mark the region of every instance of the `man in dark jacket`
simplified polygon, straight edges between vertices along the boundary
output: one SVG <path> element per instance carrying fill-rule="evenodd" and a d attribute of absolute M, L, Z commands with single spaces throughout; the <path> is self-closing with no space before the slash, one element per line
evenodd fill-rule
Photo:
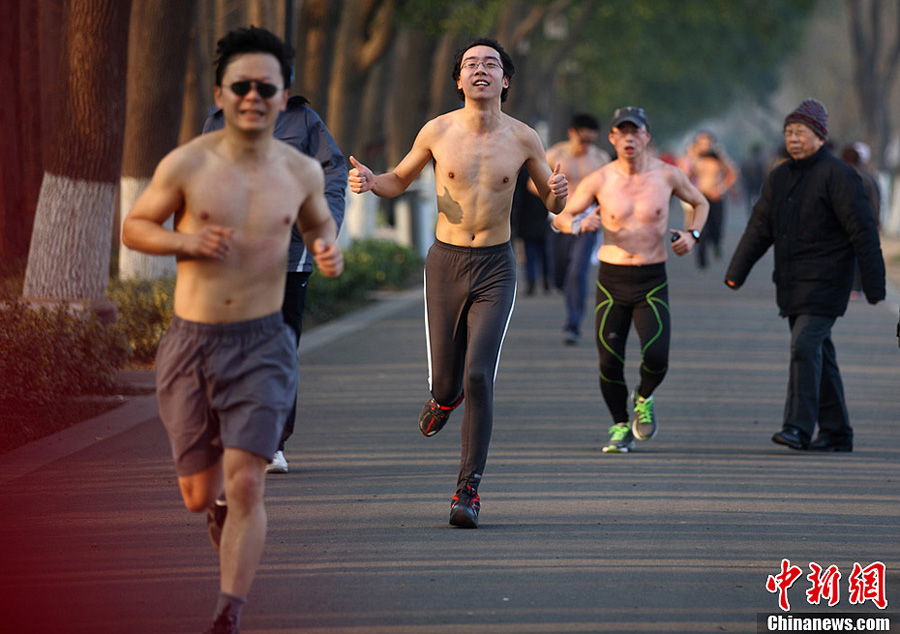
<path fill-rule="evenodd" d="M 782 429 L 771 440 L 797 450 L 852 451 L 853 436 L 831 335 L 832 324 L 846 311 L 854 275 L 854 260 L 859 261 L 864 294 L 871 305 L 885 298 L 885 271 L 876 224 L 860 177 L 851 167 L 831 154 L 824 145 L 827 138 L 827 111 L 820 102 L 809 98 L 785 118 L 784 135 L 789 159 L 770 173 L 726 274 L 725 283 L 733 289 L 739 288 L 758 259 L 774 244 L 774 277 L 780 314 L 788 318 L 791 331 L 790 375 Z M 810 442 L 818 421 L 819 435 Z"/>

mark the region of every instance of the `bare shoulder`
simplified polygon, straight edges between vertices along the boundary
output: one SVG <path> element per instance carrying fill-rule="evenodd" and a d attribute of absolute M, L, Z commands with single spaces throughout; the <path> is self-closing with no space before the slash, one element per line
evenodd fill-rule
<path fill-rule="evenodd" d="M 550 146 L 546 153 L 547 159 L 549 163 L 554 163 L 569 156 L 569 145 L 568 141 L 560 141 Z"/>
<path fill-rule="evenodd" d="M 599 147 L 595 145 L 589 145 L 589 152 L 592 159 L 600 163 L 605 165 L 611 161 L 611 157 L 609 153 Z"/>
<path fill-rule="evenodd" d="M 523 142 L 528 143 L 532 143 L 536 141 L 540 144 L 540 138 L 536 131 L 530 126 L 519 120 L 504 113 L 504 120 L 511 131 Z"/>
<path fill-rule="evenodd" d="M 321 166 L 315 159 L 302 153 L 288 143 L 275 139 L 273 148 L 286 163 L 292 172 L 299 178 L 311 184 L 324 180 L 324 174 Z"/>
<path fill-rule="evenodd" d="M 618 171 L 614 161 L 607 163 L 590 173 L 584 180 L 597 183 L 601 183 L 607 180 Z"/>
<path fill-rule="evenodd" d="M 687 180 L 687 176 L 683 170 L 679 167 L 665 162 L 657 158 L 653 158 L 653 169 L 659 171 L 664 179 L 673 186 L 686 180 Z"/>
<path fill-rule="evenodd" d="M 452 111 L 438 116 L 425 123 L 418 135 L 418 139 L 431 140 L 439 138 L 456 124 L 456 119 L 458 111 Z"/>
<path fill-rule="evenodd" d="M 175 180 L 184 179 L 203 167 L 212 159 L 217 145 L 221 138 L 220 131 L 199 136 L 186 143 L 175 148 L 165 155 L 158 165 L 155 173 L 158 178 L 164 178 L 168 180 Z"/>
<path fill-rule="evenodd" d="M 514 140 L 524 152 L 527 156 L 534 157 L 540 156 L 546 162 L 546 156 L 541 139 L 538 134 L 533 128 L 522 122 L 508 115 L 504 114 L 506 127 L 511 137 L 510 141 Z"/>

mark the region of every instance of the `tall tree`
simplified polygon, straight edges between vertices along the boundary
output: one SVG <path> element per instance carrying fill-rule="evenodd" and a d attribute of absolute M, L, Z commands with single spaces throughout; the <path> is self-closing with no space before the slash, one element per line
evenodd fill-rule
<path fill-rule="evenodd" d="M 199 134 L 208 115 L 208 110 L 213 102 L 213 95 L 211 66 L 215 48 L 216 36 L 214 25 L 214 0 L 197 0 L 194 19 L 190 34 L 184 81 L 184 98 L 179 143 L 185 143 Z"/>
<path fill-rule="evenodd" d="M 328 82 L 334 54 L 337 29 L 340 19 L 343 2 L 335 0 L 305 0 L 299 22 L 303 26 L 298 36 L 297 50 L 300 58 L 297 68 L 297 77 L 295 83 L 295 91 L 305 96 L 322 119 L 327 121 L 328 111 Z"/>
<path fill-rule="evenodd" d="M 341 148 L 355 148 L 355 136 L 358 120 L 357 108 L 362 99 L 366 74 L 385 53 L 392 40 L 394 16 L 398 0 L 347 0 L 342 13 L 335 44 L 335 54 L 328 94 L 327 126 Z"/>
<path fill-rule="evenodd" d="M 398 34 L 393 47 L 389 76 L 391 80 L 387 106 L 385 110 L 386 158 L 388 167 L 396 166 L 412 146 L 417 130 L 425 122 L 424 117 L 428 110 L 428 84 L 424 81 L 413 80 L 413 78 L 427 78 L 431 68 L 431 61 L 429 53 L 433 50 L 434 35 L 424 30 L 407 28 L 403 28 Z M 449 85 L 449 76 L 444 78 Z"/>
<path fill-rule="evenodd" d="M 177 145 L 183 102 L 185 69 L 188 56 L 189 36 L 195 10 L 195 0 L 144 0 L 134 5 L 131 16 L 128 59 L 126 120 L 120 195 L 120 217 L 124 217 L 148 184 L 158 161 Z M 119 257 L 120 278 L 152 279 L 175 274 L 175 257 L 148 256 L 120 244 Z"/>
<path fill-rule="evenodd" d="M 60 107 L 57 114 L 58 124 L 51 140 L 51 152 L 45 169 L 36 212 L 23 293 L 26 298 L 58 298 L 103 300 L 108 282 L 114 208 L 120 174 L 125 116 L 125 83 L 130 0 L 71 0 L 64 13 L 61 71 L 56 86 Z"/>
<path fill-rule="evenodd" d="M 9 87 L 7 96 L 0 101 L 0 138 L 4 139 L 4 152 L 23 160 L 0 161 L 0 258 L 23 258 L 27 252 L 27 235 L 29 231 L 31 218 L 26 201 L 28 186 L 26 182 L 26 171 L 32 161 L 30 156 L 26 157 L 27 137 L 24 131 L 28 111 L 26 95 L 21 91 L 22 64 L 17 63 L 30 25 L 27 15 L 27 10 L 22 3 L 1 3 L 0 8 L 0 84 Z"/>
<path fill-rule="evenodd" d="M 900 61 L 900 14 L 895 3 L 891 8 L 879 0 L 846 0 L 853 57 L 854 78 L 856 85 L 855 92 L 865 126 L 865 141 L 874 149 L 873 156 L 876 165 L 883 166 L 887 147 L 890 141 L 892 127 L 888 102 L 895 82 Z"/>
<path fill-rule="evenodd" d="M 4 142 L 4 154 L 8 159 L 0 162 L 0 259 L 20 260 L 27 255 L 43 172 L 45 139 L 49 137 L 56 99 L 56 85 L 62 0 L 47 0 L 40 3 L 12 2 L 0 3 L 0 84 L 7 87 L 7 94 L 0 103 L 0 137 Z"/>

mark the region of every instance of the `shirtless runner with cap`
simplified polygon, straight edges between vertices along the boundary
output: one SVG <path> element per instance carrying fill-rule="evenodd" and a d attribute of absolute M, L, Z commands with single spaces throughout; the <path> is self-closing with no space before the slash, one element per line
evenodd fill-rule
<path fill-rule="evenodd" d="M 602 450 L 608 453 L 626 453 L 634 448 L 634 439 L 646 440 L 655 436 L 658 427 L 653 407 L 653 391 L 662 381 L 667 370 L 670 335 L 670 317 L 665 263 L 668 242 L 677 256 L 686 255 L 697 242 L 707 217 L 709 205 L 704 196 L 692 185 L 683 171 L 652 156 L 648 150 L 650 135 L 648 121 L 642 108 L 626 107 L 615 110 L 608 139 L 617 152 L 617 158 L 585 178 L 578 186 L 563 211 L 553 221 L 559 231 L 575 233 L 603 228 L 603 243 L 598 252 L 600 263 L 597 286 L 596 329 L 600 364 L 600 389 L 613 420 L 609 440 Z M 624 375 L 626 341 L 632 321 L 641 342 L 640 382 L 631 396 L 634 406 L 634 419 L 630 421 L 628 406 L 629 393 Z M 686 213 L 685 230 L 669 229 L 669 201 L 673 194 L 692 207 L 692 213 Z M 593 213 L 580 217 L 593 204 L 598 206 Z"/>

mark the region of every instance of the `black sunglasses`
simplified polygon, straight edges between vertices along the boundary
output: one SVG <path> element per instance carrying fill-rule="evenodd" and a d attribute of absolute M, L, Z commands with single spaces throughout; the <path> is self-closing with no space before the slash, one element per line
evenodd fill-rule
<path fill-rule="evenodd" d="M 236 96 L 243 97 L 248 94 L 254 85 L 257 92 L 261 98 L 267 99 L 272 97 L 280 90 L 278 86 L 268 83 L 256 80 L 245 80 L 235 82 L 230 85 L 230 89 Z"/>

